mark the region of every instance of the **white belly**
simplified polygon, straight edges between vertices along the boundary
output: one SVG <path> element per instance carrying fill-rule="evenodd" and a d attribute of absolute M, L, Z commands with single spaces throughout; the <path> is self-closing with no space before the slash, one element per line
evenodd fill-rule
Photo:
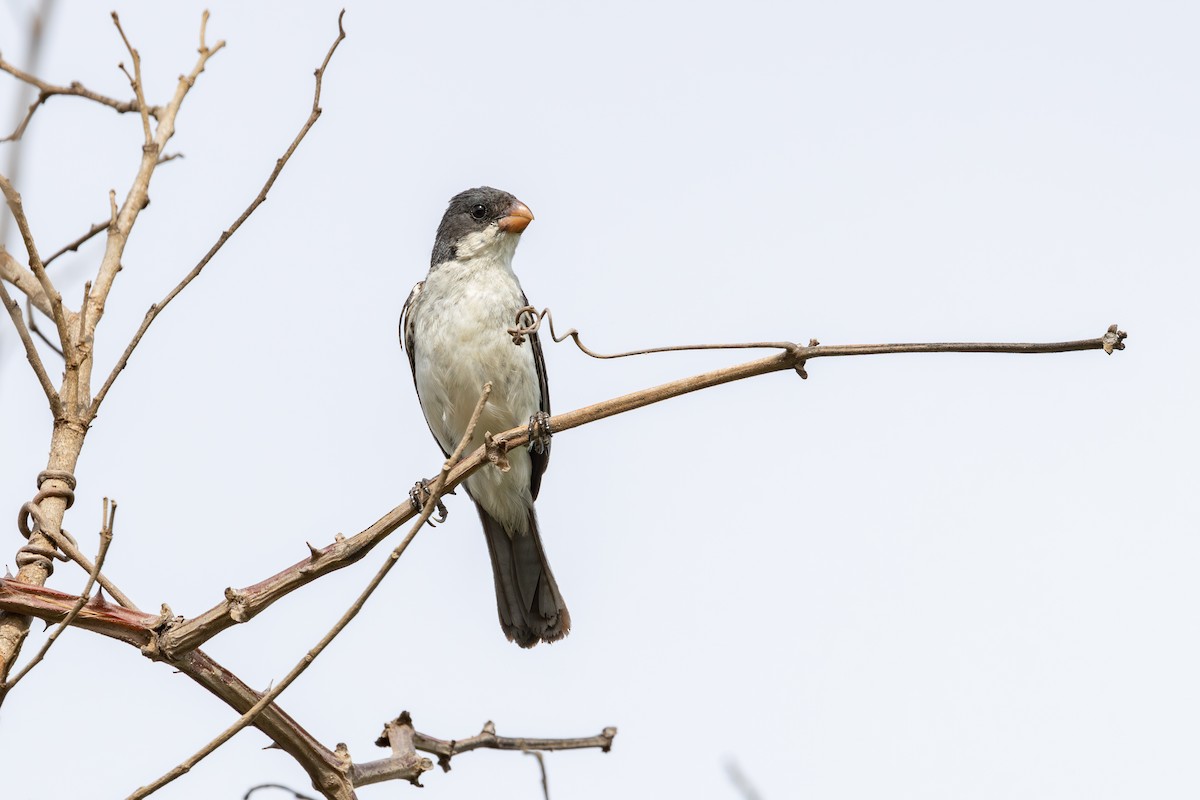
<path fill-rule="evenodd" d="M 510 268 L 495 262 L 477 260 L 447 263 L 432 272 L 425 282 L 414 317 L 415 377 L 423 411 L 442 449 L 451 453 L 462 437 L 485 383 L 492 382 L 492 390 L 467 452 L 482 444 L 485 432 L 497 433 L 527 423 L 540 406 L 540 391 L 530 341 L 515 346 L 506 330 L 514 324 L 516 312 L 523 304 L 521 289 Z M 509 453 L 511 468 L 507 473 L 485 466 L 466 481 L 472 497 L 513 533 L 526 531 L 530 497 L 531 464 L 527 451 L 522 447 Z"/>

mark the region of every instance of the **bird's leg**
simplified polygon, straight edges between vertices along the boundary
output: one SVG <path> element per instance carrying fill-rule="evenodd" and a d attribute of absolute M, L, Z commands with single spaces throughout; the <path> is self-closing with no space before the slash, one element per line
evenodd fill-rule
<path fill-rule="evenodd" d="M 538 454 L 543 454 L 548 450 L 553 432 L 549 423 L 550 416 L 547 412 L 539 410 L 531 416 L 528 427 L 529 442 L 528 447 Z"/>
<path fill-rule="evenodd" d="M 418 514 L 423 510 L 425 503 L 430 499 L 429 481 L 422 479 L 415 483 L 409 494 L 411 506 Z M 426 521 L 432 527 L 445 521 L 448 516 L 448 510 L 440 498 L 436 501 L 437 516 L 436 520 L 432 517 Z"/>

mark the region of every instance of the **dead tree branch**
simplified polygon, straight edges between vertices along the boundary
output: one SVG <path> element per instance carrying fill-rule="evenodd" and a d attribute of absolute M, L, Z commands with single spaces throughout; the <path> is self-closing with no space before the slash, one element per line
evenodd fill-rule
<path fill-rule="evenodd" d="M 493 386 L 489 382 L 483 388 L 463 436 L 455 450 L 446 461 L 429 491 L 430 497 L 409 533 L 392 552 L 351 606 L 317 644 L 293 668 L 282 680 L 267 692 L 233 724 L 190 757 L 152 783 L 133 792 L 126 800 L 140 800 L 184 774 L 249 724 L 303 673 L 337 636 L 357 615 L 437 507 L 437 502 L 445 489 L 447 477 L 470 441 Z M 346 781 L 329 796 L 341 800 L 350 800 L 354 795 L 352 782 Z M 315 786 L 326 793 L 329 787 Z"/>
<path fill-rule="evenodd" d="M 58 392 L 54 387 L 32 340 L 29 329 L 26 325 L 18 302 L 9 295 L 4 281 L 0 279 L 0 297 L 17 331 L 25 350 L 26 356 L 47 398 L 52 416 L 55 420 L 62 416 L 62 405 Z M 7 255 L 0 252 L 0 257 Z"/>
<path fill-rule="evenodd" d="M 887 353 L 964 352 L 1048 353 L 1100 349 L 1123 349 L 1125 334 L 1113 326 L 1101 338 L 1059 343 L 1033 344 L 975 343 L 854 345 L 834 346 L 788 344 L 783 352 L 742 364 L 703 373 L 553 416 L 549 421 L 552 429 L 558 432 L 703 389 L 772 372 L 795 370 L 804 375 L 804 364 L 813 358 Z M 161 645 L 166 652 L 179 653 L 200 645 L 225 629 L 248 620 L 288 594 L 326 574 L 347 567 L 365 556 L 371 549 L 416 514 L 411 504 L 405 501 L 358 534 L 319 548 L 310 545 L 310 556 L 260 582 L 237 590 L 227 588 L 224 602 L 170 629 L 162 635 Z M 505 451 L 528 443 L 528 425 L 500 433 L 457 464 L 448 477 L 447 488 L 452 489 L 485 464 L 500 462 Z"/>
<path fill-rule="evenodd" d="M 138 100 L 120 101 L 92 91 L 75 81 L 67 86 L 56 86 L 18 68 L 0 57 L 0 70 L 37 89 L 38 95 L 12 133 L 0 140 L 2 142 L 18 140 L 22 137 L 37 109 L 53 96 L 71 96 L 83 98 L 111 108 L 119 113 L 138 112 L 142 110 Z M 145 109 L 146 113 L 157 119 L 161 109 L 154 107 Z"/>
<path fill-rule="evenodd" d="M 208 263 L 257 208 L 263 203 L 276 180 L 309 131 L 323 113 L 320 104 L 321 86 L 325 72 L 336 49 L 345 36 L 343 24 L 344 10 L 338 16 L 338 35 L 315 74 L 315 90 L 312 108 L 309 116 L 292 142 L 276 164 L 259 193 L 230 227 L 221 233 L 217 240 L 191 271 L 158 303 L 151 306 L 144 317 L 143 321 L 93 400 L 88 415 L 89 421 L 95 418 L 100 406 L 114 382 L 126 366 L 130 357 L 159 313 L 202 272 Z M 203 52 L 203 32 L 201 36 Z"/>

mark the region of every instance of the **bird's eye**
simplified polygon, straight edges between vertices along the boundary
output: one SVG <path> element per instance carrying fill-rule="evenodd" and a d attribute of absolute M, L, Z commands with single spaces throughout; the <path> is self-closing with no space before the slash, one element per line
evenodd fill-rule
<path fill-rule="evenodd" d="M 486 217 L 487 211 L 483 204 L 475 204 L 471 210 L 471 215 L 474 220 L 482 220 Z"/>

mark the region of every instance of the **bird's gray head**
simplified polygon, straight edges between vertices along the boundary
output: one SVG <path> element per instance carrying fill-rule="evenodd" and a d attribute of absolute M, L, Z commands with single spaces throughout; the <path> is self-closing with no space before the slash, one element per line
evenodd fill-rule
<path fill-rule="evenodd" d="M 470 258 L 497 246 L 505 247 L 509 258 L 520 234 L 533 219 L 532 211 L 511 194 L 486 186 L 466 190 L 453 197 L 439 225 L 431 260 L 431 266 L 458 259 Z"/>

